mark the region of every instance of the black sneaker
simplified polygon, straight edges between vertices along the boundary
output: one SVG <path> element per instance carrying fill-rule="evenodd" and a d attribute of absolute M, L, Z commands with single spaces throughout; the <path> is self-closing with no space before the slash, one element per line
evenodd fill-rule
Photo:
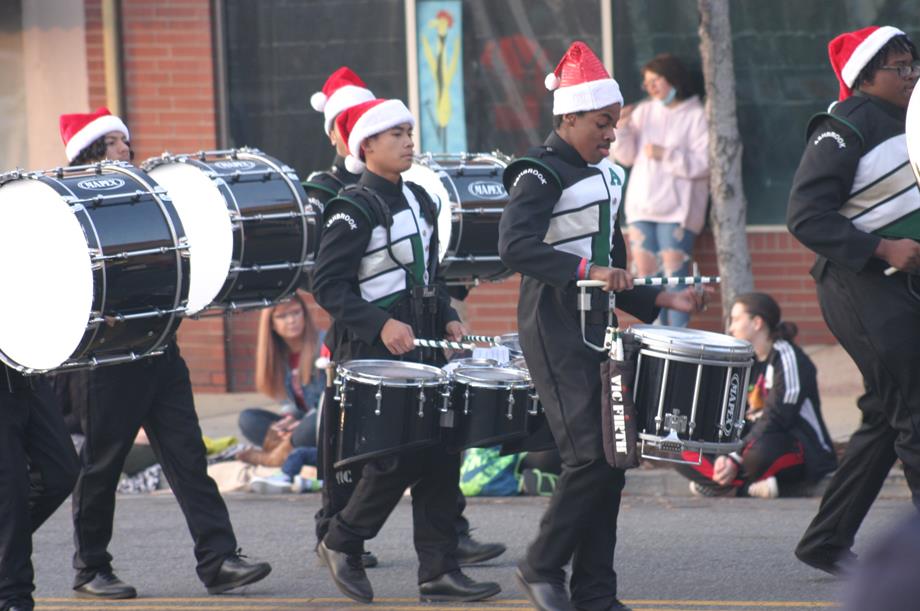
<path fill-rule="evenodd" d="M 714 485 L 709 485 L 701 484 L 695 481 L 689 481 L 689 489 L 692 495 L 700 497 L 717 497 L 736 496 L 736 489 L 729 487 Z"/>
<path fill-rule="evenodd" d="M 137 597 L 137 592 L 135 588 L 123 582 L 112 571 L 108 570 L 95 573 L 94 579 L 73 588 L 78 597 L 104 599 L 129 599 Z"/>

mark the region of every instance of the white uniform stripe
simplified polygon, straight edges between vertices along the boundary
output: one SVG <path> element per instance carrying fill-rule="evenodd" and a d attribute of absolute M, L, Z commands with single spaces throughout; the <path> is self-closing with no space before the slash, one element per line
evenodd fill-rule
<path fill-rule="evenodd" d="M 800 415 L 805 421 L 814 431 L 816 437 L 823 448 L 827 451 L 832 451 L 830 440 L 826 439 L 822 432 L 818 419 L 816 410 L 810 398 L 806 398 L 801 408 Z"/>
<path fill-rule="evenodd" d="M 783 402 L 789 404 L 793 404 L 797 402 L 800 391 L 800 383 L 798 369 L 795 354 L 791 345 L 786 340 L 779 340 L 775 342 L 774 347 L 780 355 L 783 367 L 783 376 L 785 387 L 785 392 Z"/>

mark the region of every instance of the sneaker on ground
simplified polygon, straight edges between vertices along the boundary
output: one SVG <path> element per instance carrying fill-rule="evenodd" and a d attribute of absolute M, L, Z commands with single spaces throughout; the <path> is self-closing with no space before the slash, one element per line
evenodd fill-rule
<path fill-rule="evenodd" d="M 706 485 L 693 481 L 689 481 L 689 489 L 692 495 L 702 497 L 714 497 L 733 496 L 736 491 L 732 488 L 714 485 Z"/>
<path fill-rule="evenodd" d="M 297 475 L 294 479 L 292 488 L 294 492 L 302 493 L 317 492 L 322 490 L 322 480 L 313 479 L 313 478 L 304 477 Z"/>
<path fill-rule="evenodd" d="M 292 492 L 292 481 L 290 477 L 280 471 L 270 476 L 258 476 L 254 477 L 250 480 L 249 487 L 250 492 L 261 494 L 280 494 Z"/>
<path fill-rule="evenodd" d="M 767 499 L 773 499 L 779 497 L 779 489 L 777 480 L 775 476 L 773 476 L 751 483 L 748 487 L 748 495 L 752 497 Z"/>

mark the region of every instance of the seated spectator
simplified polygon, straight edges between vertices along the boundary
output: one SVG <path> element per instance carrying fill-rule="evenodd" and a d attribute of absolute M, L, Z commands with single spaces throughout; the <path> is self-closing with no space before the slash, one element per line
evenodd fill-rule
<path fill-rule="evenodd" d="M 325 372 L 314 365 L 322 347 L 322 334 L 317 332 L 302 294 L 296 293 L 290 300 L 262 310 L 258 332 L 255 374 L 256 387 L 261 394 L 284 403 L 280 413 L 261 408 L 245 409 L 239 416 L 239 428 L 247 440 L 262 448 L 241 452 L 238 457 L 246 462 L 268 466 L 280 467 L 293 447 L 316 447 L 317 433 L 317 406 L 325 386 Z"/>
<path fill-rule="evenodd" d="M 705 455 L 701 466 L 679 465 L 677 470 L 690 479 L 690 491 L 699 496 L 746 496 L 775 499 L 782 494 L 791 495 L 805 484 L 815 482 L 837 467 L 831 440 L 821 415 L 815 365 L 792 340 L 797 332 L 795 325 L 781 321 L 781 309 L 773 298 L 763 293 L 746 293 L 737 297 L 731 310 L 729 332 L 733 337 L 751 342 L 756 355 L 751 373 L 743 448 L 740 452 L 716 457 Z"/>

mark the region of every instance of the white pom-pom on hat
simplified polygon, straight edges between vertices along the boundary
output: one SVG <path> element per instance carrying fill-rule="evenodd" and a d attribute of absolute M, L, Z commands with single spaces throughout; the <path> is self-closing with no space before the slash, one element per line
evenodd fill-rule
<path fill-rule="evenodd" d="M 554 72 L 550 72 L 545 78 L 544 84 L 547 90 L 552 91 L 558 88 L 560 84 L 560 79 Z"/>
<path fill-rule="evenodd" d="M 356 157 L 352 155 L 348 155 L 345 159 L 345 166 L 347 170 L 353 174 L 361 174 L 365 170 L 366 166 L 363 162 Z"/>
<path fill-rule="evenodd" d="M 318 112 L 322 112 L 326 104 L 327 100 L 326 94 L 321 91 L 313 94 L 310 99 L 310 102 L 313 109 Z"/>

